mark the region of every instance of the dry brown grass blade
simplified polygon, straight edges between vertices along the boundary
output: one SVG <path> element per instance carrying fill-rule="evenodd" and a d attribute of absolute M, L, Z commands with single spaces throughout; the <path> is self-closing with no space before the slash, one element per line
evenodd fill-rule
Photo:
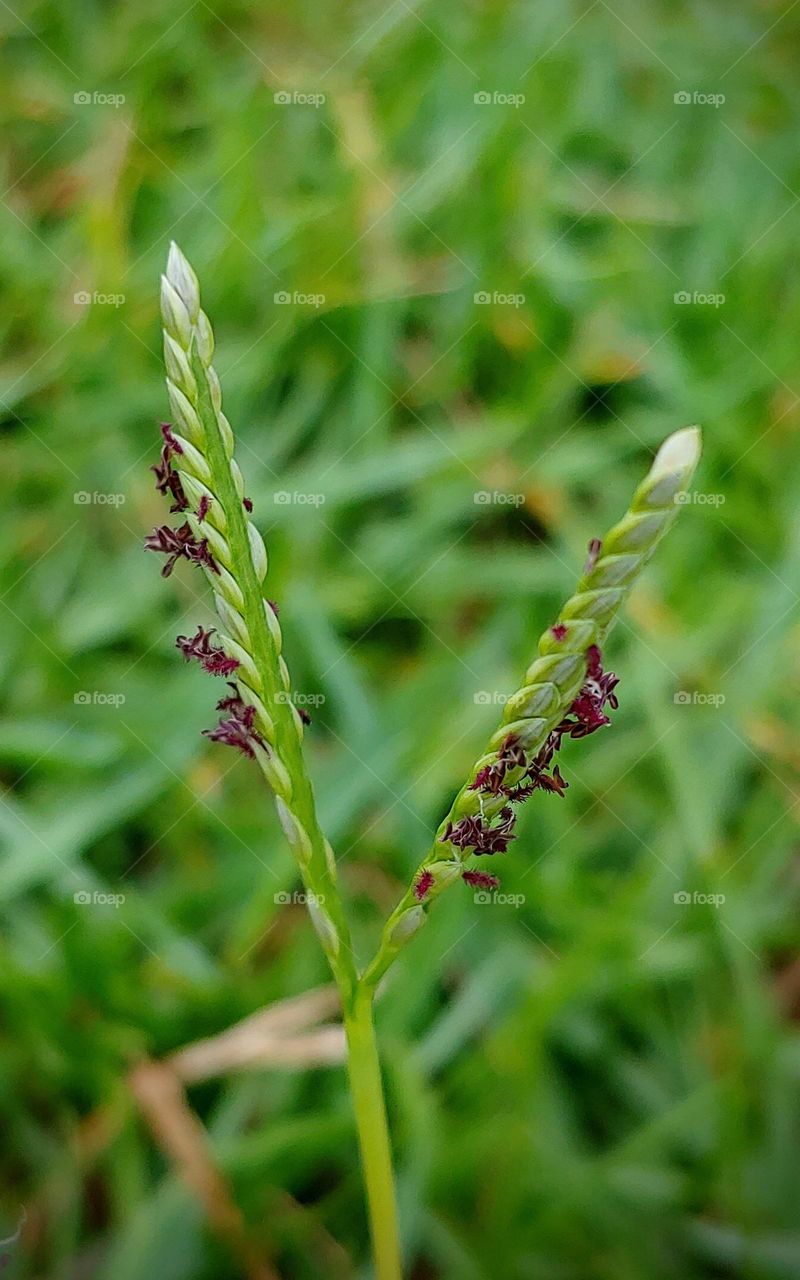
<path fill-rule="evenodd" d="M 237 1070 L 255 1070 L 266 1067 L 298 1070 L 343 1063 L 345 1056 L 344 1030 L 340 1025 L 314 1026 L 339 1010 L 340 1004 L 337 989 L 331 984 L 279 1002 L 253 1014 L 216 1036 L 201 1040 L 180 1050 L 168 1059 L 169 1067 L 184 1083 L 194 1083 Z"/>

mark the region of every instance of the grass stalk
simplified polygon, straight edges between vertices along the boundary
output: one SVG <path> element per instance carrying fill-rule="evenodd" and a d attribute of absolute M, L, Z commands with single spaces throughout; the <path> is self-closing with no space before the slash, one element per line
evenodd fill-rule
<path fill-rule="evenodd" d="M 373 1013 L 373 997 L 370 989 L 360 984 L 350 1012 L 345 1018 L 348 1073 L 358 1136 L 366 1195 L 374 1261 L 377 1280 L 401 1280 L 402 1271 L 400 1255 L 399 1234 L 391 1148 Z"/>

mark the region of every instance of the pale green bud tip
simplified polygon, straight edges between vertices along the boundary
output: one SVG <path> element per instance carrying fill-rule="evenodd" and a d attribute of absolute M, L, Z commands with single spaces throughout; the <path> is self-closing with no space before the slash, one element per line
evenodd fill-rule
<path fill-rule="evenodd" d="M 698 427 L 690 427 L 678 431 L 669 436 L 660 447 L 650 471 L 638 489 L 632 505 L 634 511 L 664 507 L 675 501 L 681 501 L 679 496 L 689 485 L 701 453 L 701 434 Z"/>
<path fill-rule="evenodd" d="M 685 472 L 691 473 L 695 469 L 701 453 L 701 432 L 699 427 L 694 426 L 679 430 L 668 437 L 659 449 L 650 472 L 650 477 L 655 480 L 664 475 Z"/>
<path fill-rule="evenodd" d="M 199 284 L 194 271 L 181 251 L 174 241 L 170 244 L 167 264 L 166 277 L 177 292 L 186 308 L 192 323 L 196 323 L 199 314 L 200 304 Z"/>

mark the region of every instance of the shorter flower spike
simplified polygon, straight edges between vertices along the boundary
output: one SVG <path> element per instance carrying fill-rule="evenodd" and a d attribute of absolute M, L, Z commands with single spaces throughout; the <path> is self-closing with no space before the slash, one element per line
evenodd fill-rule
<path fill-rule="evenodd" d="M 591 539 L 585 568 L 572 595 L 539 640 L 538 651 L 525 673 L 521 687 L 506 701 L 499 726 L 454 801 L 435 838 L 432 847 L 385 926 L 378 951 L 365 971 L 364 982 L 374 988 L 401 948 L 396 931 L 411 911 L 427 913 L 434 893 L 420 903 L 414 899 L 414 886 L 427 869 L 442 859 L 442 844 L 449 846 L 452 857 L 463 862 L 474 853 L 492 853 L 506 848 L 513 835 L 513 806 L 539 789 L 563 796 L 567 783 L 552 760 L 565 738 L 582 738 L 609 723 L 606 708 L 616 707 L 617 676 L 602 670 L 601 647 L 631 588 L 682 507 L 700 452 L 700 430 L 686 427 L 664 441 L 624 516 L 602 539 Z"/>
<path fill-rule="evenodd" d="M 222 648 L 212 645 L 211 638 L 215 629 L 204 630 L 200 625 L 195 637 L 177 636 L 176 645 L 183 654 L 186 660 L 197 659 L 208 674 L 227 676 L 233 673 L 240 665 L 237 659 L 228 656 Z"/>

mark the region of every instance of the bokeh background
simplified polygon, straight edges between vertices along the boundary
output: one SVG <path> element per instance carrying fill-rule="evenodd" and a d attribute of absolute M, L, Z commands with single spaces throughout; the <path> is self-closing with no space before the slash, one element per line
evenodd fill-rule
<path fill-rule="evenodd" d="M 332 1008 L 325 993 L 266 1022 L 237 1067 L 223 1034 L 243 1018 L 328 981 L 290 859 L 256 772 L 204 737 L 219 689 L 178 657 L 173 638 L 211 620 L 202 580 L 184 566 L 166 583 L 141 540 L 164 513 L 150 474 L 166 409 L 157 308 L 158 277 L 173 236 L 195 264 L 218 339 L 217 366 L 270 565 L 294 681 L 312 709 L 309 762 L 365 959 L 380 927 L 583 562 L 587 541 L 619 517 L 661 437 L 692 421 L 705 428 L 696 495 L 639 587 L 607 650 L 622 693 L 614 728 L 565 750 L 566 798 L 537 797 L 501 870 L 508 900 L 476 905 L 469 890 L 450 892 L 392 973 L 379 1007 L 409 1273 L 417 1280 L 783 1280 L 800 1275 L 797 1193 L 800 961 L 797 957 L 800 409 L 798 260 L 800 7 L 773 3 L 493 3 L 439 6 L 414 0 L 352 4 L 40 2 L 1 5 L 3 123 L 0 404 L 3 425 L 0 950 L 0 1233 L 7 1276 L 182 1280 L 370 1275 L 358 1163 Z M 171 1055 L 206 1037 L 206 1059 L 182 1078 Z"/>

